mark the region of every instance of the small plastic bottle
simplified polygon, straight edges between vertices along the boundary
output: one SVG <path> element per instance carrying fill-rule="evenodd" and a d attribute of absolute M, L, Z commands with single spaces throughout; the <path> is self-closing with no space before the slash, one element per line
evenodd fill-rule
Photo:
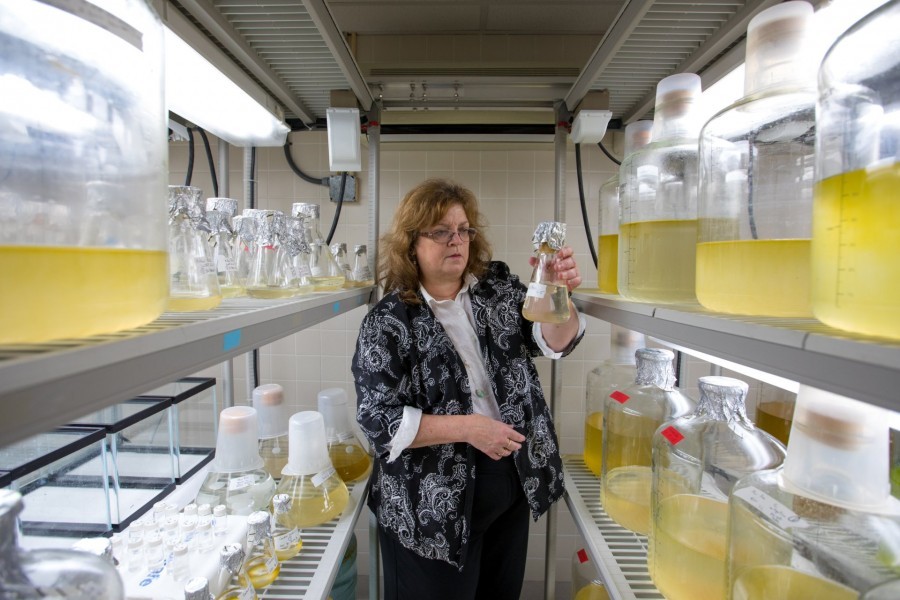
<path fill-rule="evenodd" d="M 524 317 L 532 322 L 564 323 L 570 319 L 569 294 L 567 285 L 557 278 L 555 267 L 557 253 L 565 244 L 566 224 L 558 222 L 540 222 L 536 229 L 532 241 L 537 259 L 528 288 L 522 311 Z"/>
<path fill-rule="evenodd" d="M 275 548 L 270 529 L 271 516 L 266 510 L 253 512 L 248 518 L 247 549 L 247 557 L 245 564 L 248 576 L 254 588 L 258 590 L 266 588 L 276 579 L 280 571 L 280 564 L 276 554 Z"/>
<path fill-rule="evenodd" d="M 187 544 L 179 543 L 173 547 L 167 567 L 170 575 L 176 582 L 186 581 L 190 574 L 189 549 Z"/>
<path fill-rule="evenodd" d="M 292 501 L 290 496 L 286 494 L 276 494 L 272 501 L 272 510 L 274 525 L 273 539 L 278 560 L 283 562 L 297 555 L 302 548 L 303 544 L 299 528 L 288 523 Z"/>
<path fill-rule="evenodd" d="M 228 525 L 227 506 L 220 504 L 214 507 L 213 512 L 214 521 L 213 522 L 213 532 L 216 537 L 222 536 L 226 534 L 228 530 Z"/>
<path fill-rule="evenodd" d="M 282 470 L 287 463 L 288 457 L 288 416 L 285 409 L 283 389 L 281 385 L 272 383 L 258 386 L 252 391 L 252 405 L 257 410 L 259 425 L 259 436 L 258 451 L 264 462 L 264 468 L 276 481 L 280 479 Z"/>
<path fill-rule="evenodd" d="M 215 600 L 257 600 L 258 597 L 244 566 L 244 559 L 246 555 L 240 544 L 232 543 L 224 545 L 220 551 L 220 567 L 215 588 L 221 590 Z"/>

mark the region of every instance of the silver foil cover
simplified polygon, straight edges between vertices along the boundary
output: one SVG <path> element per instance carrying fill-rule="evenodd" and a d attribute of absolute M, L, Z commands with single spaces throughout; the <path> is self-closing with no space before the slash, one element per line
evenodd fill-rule
<path fill-rule="evenodd" d="M 285 514 L 289 512 L 292 504 L 291 496 L 287 494 L 276 494 L 273 498 L 272 503 L 273 501 L 274 512 L 277 514 Z"/>
<path fill-rule="evenodd" d="M 367 252 L 367 246 L 365 245 L 358 245 L 354 246 L 354 253 L 357 257 Z"/>
<path fill-rule="evenodd" d="M 554 250 L 557 251 L 565 245 L 566 228 L 566 224 L 561 222 L 546 221 L 538 224 L 533 236 L 533 246 L 536 251 L 540 249 L 544 243 Z"/>
<path fill-rule="evenodd" d="M 249 215 L 238 215 L 233 218 L 233 228 L 236 235 L 248 246 L 252 245 L 256 236 L 256 223 L 254 218 Z"/>
<path fill-rule="evenodd" d="M 72 547 L 77 550 L 90 553 L 102 558 L 111 564 L 115 564 L 115 560 L 113 554 L 113 547 L 111 539 L 104 537 L 99 537 L 95 538 L 84 538 L 76 542 Z"/>
<path fill-rule="evenodd" d="M 259 543 L 269 536 L 270 532 L 270 521 L 271 517 L 267 511 L 255 511 L 249 515 L 247 520 L 248 530 L 247 536 L 248 542 L 252 544 Z"/>
<path fill-rule="evenodd" d="M 284 221 L 285 225 L 284 230 L 284 236 L 282 239 L 282 244 L 286 249 L 292 258 L 303 252 L 309 253 L 309 245 L 305 240 L 303 219 L 285 216 Z"/>
<path fill-rule="evenodd" d="M 674 363 L 674 354 L 671 350 L 656 348 L 641 348 L 636 351 L 636 383 L 644 385 L 655 385 L 665 390 L 673 389 L 675 382 Z"/>
<path fill-rule="evenodd" d="M 700 394 L 700 399 L 697 408 L 698 412 L 703 411 L 707 414 L 725 422 L 737 420 L 744 421 L 746 417 L 745 405 L 746 397 L 749 387 L 747 383 L 734 378 L 719 376 L 706 376 L 698 378 L 698 386 Z"/>
<path fill-rule="evenodd" d="M 209 211 L 214 211 L 213 210 L 225 213 L 229 216 L 234 217 L 237 211 L 238 201 L 235 199 L 223 197 L 212 197 L 206 199 L 206 210 Z"/>
<path fill-rule="evenodd" d="M 320 208 L 318 204 L 310 203 L 293 203 L 292 208 L 291 215 L 295 217 L 302 217 L 318 219 L 320 214 Z"/>
<path fill-rule="evenodd" d="M 241 545 L 236 543 L 230 543 L 224 545 L 220 551 L 220 566 L 232 574 L 237 574 L 241 569 L 245 557 L 245 553 Z"/>
<path fill-rule="evenodd" d="M 206 218 L 209 224 L 210 230 L 212 235 L 221 234 L 229 236 L 234 236 L 234 231 L 230 223 L 229 215 L 222 211 L 207 209 Z"/>
<path fill-rule="evenodd" d="M 284 213 L 276 210 L 259 210 L 252 215 L 256 226 L 256 235 L 255 239 L 258 246 L 262 247 L 269 246 L 276 246 L 279 241 L 279 236 L 282 235 L 284 228 Z"/>
<path fill-rule="evenodd" d="M 204 577 L 194 577 L 185 584 L 184 593 L 185 600 L 210 600 L 209 581 Z"/>
<path fill-rule="evenodd" d="M 210 228 L 206 218 L 206 212 L 201 201 L 202 192 L 201 188 L 190 186 L 169 186 L 169 198 L 168 202 L 169 220 L 170 224 L 179 217 L 184 216 L 188 217 L 194 230 L 210 232 Z"/>

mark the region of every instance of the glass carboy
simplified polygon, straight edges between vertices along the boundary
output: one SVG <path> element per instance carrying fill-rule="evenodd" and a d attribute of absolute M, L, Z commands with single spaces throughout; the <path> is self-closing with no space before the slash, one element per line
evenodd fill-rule
<path fill-rule="evenodd" d="M 603 415 L 606 400 L 612 392 L 626 387 L 634 383 L 636 374 L 635 361 L 635 352 L 645 345 L 645 335 L 611 324 L 610 329 L 610 357 L 588 373 L 586 380 L 585 443 L 583 455 L 586 466 L 599 478 L 601 474 L 602 464 L 602 449 Z"/>
<path fill-rule="evenodd" d="M 620 171 L 620 222 L 618 264 L 618 293 L 629 300 L 659 303 L 696 303 L 695 283 L 697 227 L 698 137 L 701 124 L 698 120 L 696 106 L 700 97 L 701 87 L 699 75 L 684 73 L 663 78 L 657 86 L 652 143 L 624 158 Z"/>
<path fill-rule="evenodd" d="M 276 210 L 254 209 L 249 215 L 254 219 L 256 232 L 252 258 L 246 283 L 247 294 L 252 297 L 268 299 L 292 297 L 297 292 L 292 286 L 291 268 L 289 254 L 283 242 L 286 234 L 284 213 Z"/>
<path fill-rule="evenodd" d="M 371 458 L 360 442 L 353 430 L 350 417 L 350 410 L 347 395 L 343 388 L 329 388 L 320 391 L 317 396 L 318 410 L 322 415 L 324 422 L 329 455 L 331 462 L 341 479 L 345 482 L 351 482 L 361 479 L 369 473 L 372 462 Z"/>
<path fill-rule="evenodd" d="M 52 549 L 21 550 L 18 546 L 18 528 L 17 519 L 23 508 L 22 498 L 19 492 L 0 489 L 0 575 L 0 597 L 12 600 L 27 600 L 43 598 L 63 598 L 75 600 L 120 600 L 125 598 L 123 583 L 114 567 L 106 560 L 87 551 Z"/>
<path fill-rule="evenodd" d="M 220 291 L 224 298 L 235 297 L 245 295 L 244 280 L 238 269 L 238 262 L 235 256 L 235 243 L 236 233 L 232 221 L 237 209 L 237 200 L 229 198 L 216 197 L 206 199 L 206 215 L 211 231 L 209 240 L 212 252 L 212 260 L 215 265 Z"/>
<path fill-rule="evenodd" d="M 255 511 L 266 509 L 275 491 L 275 481 L 264 468 L 264 462 L 257 451 L 258 425 L 256 409 L 245 406 L 235 406 L 221 410 L 215 456 L 195 500 L 195 504 L 225 505 L 228 514 L 248 515 Z"/>
<path fill-rule="evenodd" d="M 746 415 L 745 402 L 748 386 L 745 382 L 727 377 L 700 377 L 698 384 L 700 394 L 696 410 L 689 414 L 664 423 L 653 436 L 652 463 L 651 512 L 652 519 L 648 553 L 650 574 L 659 591 L 669 600 L 719 600 L 726 597 L 726 560 L 729 492 L 740 477 L 761 470 L 780 466 L 784 458 L 785 448 L 769 434 L 753 426 Z"/>
<path fill-rule="evenodd" d="M 812 317 L 810 294 L 810 251 L 815 130 L 815 68 L 810 64 L 807 40 L 813 13 L 812 4 L 797 0 L 779 4 L 759 13 L 748 25 L 744 97 L 709 120 L 702 130 L 700 140 L 699 226 L 697 244 L 696 289 L 699 302 L 709 309 L 726 313 L 786 317 Z"/>
<path fill-rule="evenodd" d="M 900 180 L 900 162 L 897 151 L 900 135 L 900 90 L 897 73 L 900 68 L 900 42 L 896 34 L 900 21 L 900 3 L 893 0 L 865 17 L 844 33 L 827 52 L 819 71 L 815 179 L 812 245 L 812 299 L 814 316 L 830 326 L 865 334 L 900 339 L 900 233 L 900 205 L 896 201 Z"/>
<path fill-rule="evenodd" d="M 166 113 L 163 94 L 163 30 L 160 20 L 144 0 L 87 1 L 77 10 L 52 2 L 3 2 L 0 6 L 0 72 L 0 144 L 3 174 L 0 183 L 0 274 L 11 288 L 0 296 L 0 344 L 25 343 L 102 334 L 145 325 L 161 314 L 167 300 L 166 216 L 165 205 L 167 162 Z"/>
<path fill-rule="evenodd" d="M 320 208 L 318 204 L 308 203 L 293 203 L 292 208 L 292 216 L 303 218 L 310 247 L 309 263 L 310 271 L 310 279 L 314 286 L 314 291 L 333 291 L 341 289 L 344 285 L 345 279 L 344 271 L 334 258 L 320 229 Z"/>
<path fill-rule="evenodd" d="M 338 475 L 329 458 L 323 415 L 315 411 L 303 411 L 291 416 L 289 425 L 290 447 L 289 459 L 277 488 L 277 494 L 288 494 L 291 498 L 290 512 L 283 516 L 282 523 L 287 526 L 302 528 L 315 526 L 326 522 L 341 514 L 349 501 L 349 493 L 345 484 Z"/>
<path fill-rule="evenodd" d="M 257 411 L 259 430 L 258 451 L 264 462 L 264 469 L 276 480 L 280 479 L 282 470 L 287 463 L 289 438 L 288 433 L 288 416 L 284 402 L 284 393 L 282 385 L 271 383 L 261 385 L 255 388 L 252 393 L 252 406 Z"/>
<path fill-rule="evenodd" d="M 523 317 L 533 322 L 564 323 L 570 318 L 569 293 L 568 286 L 557 278 L 555 267 L 557 252 L 565 245 L 566 223 L 548 221 L 539 223 L 534 233 L 532 241 L 536 260 L 522 310 Z"/>
<path fill-rule="evenodd" d="M 209 242 L 210 229 L 201 200 L 202 192 L 200 188 L 189 186 L 169 186 L 169 271 L 170 281 L 167 311 L 188 311 L 209 310 L 219 305 L 222 299 Z"/>
<path fill-rule="evenodd" d="M 883 409 L 800 384 L 787 455 L 781 467 L 748 475 L 739 480 L 731 492 L 728 561 L 729 586 L 732 600 L 822 600 L 855 600 L 861 593 L 896 578 L 900 562 L 900 503 L 890 495 L 888 472 L 888 423 Z"/>
<path fill-rule="evenodd" d="M 620 205 L 619 196 L 620 182 L 619 171 L 602 184 L 599 193 L 598 244 L 597 248 L 598 270 L 598 288 L 601 293 L 618 294 L 618 246 Z M 653 122 L 648 120 L 630 123 L 625 129 L 624 157 L 645 146 L 650 142 Z"/>
<path fill-rule="evenodd" d="M 687 413 L 693 409 L 694 402 L 675 388 L 674 355 L 670 350 L 654 348 L 641 348 L 636 353 L 636 375 L 634 383 L 620 390 L 615 390 L 607 397 L 604 413 L 602 449 L 601 498 L 604 509 L 618 524 L 642 535 L 650 534 L 651 460 L 652 435 L 663 422 Z"/>

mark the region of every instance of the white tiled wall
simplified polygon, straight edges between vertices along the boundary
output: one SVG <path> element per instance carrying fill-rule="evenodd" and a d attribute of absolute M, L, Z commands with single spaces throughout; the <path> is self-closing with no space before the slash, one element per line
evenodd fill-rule
<path fill-rule="evenodd" d="M 490 224 L 486 234 L 493 243 L 495 258 L 506 261 L 526 282 L 530 276 L 531 237 L 537 222 L 554 219 L 555 160 L 553 144 L 504 145 L 501 149 L 484 144 L 461 150 L 446 150 L 437 142 L 423 150 L 382 143 L 380 189 L 382 232 L 388 227 L 397 204 L 407 190 L 427 177 L 450 177 L 473 189 Z M 353 399 L 350 366 L 358 328 L 366 309 L 361 308 L 261 348 L 261 383 L 276 382 L 283 386 L 292 411 L 316 409 L 316 392 L 327 387 L 344 387 Z M 562 362 L 563 389 L 557 426 L 563 453 L 581 453 L 583 443 L 584 380 L 588 371 L 609 356 L 609 325 L 589 317 L 586 337 L 576 351 Z M 328 188 L 309 184 L 292 173 L 280 148 L 258 149 L 257 207 L 289 211 L 294 201 L 320 203 L 323 233 L 330 227 L 335 205 L 328 200 Z M 582 220 L 575 169 L 574 146 L 568 146 L 565 217 L 568 227 L 567 241 L 575 250 L 585 288 L 596 288 L 596 270 L 592 262 Z M 357 187 L 359 202 L 344 204 L 333 241 L 346 241 L 349 245 L 366 243 L 368 216 L 366 149 Z M 599 186 L 615 173 L 615 167 L 594 144 L 582 148 L 583 181 L 590 226 L 596 236 Z M 327 140 L 324 132 L 291 133 L 292 156 L 302 171 L 317 178 L 328 175 Z M 571 558 L 582 540 L 564 504 L 560 503 L 556 548 L 558 581 L 569 582 Z M 543 590 L 546 522 L 542 519 L 532 527 L 525 581 Z M 184 184 L 187 161 L 187 143 L 179 142 L 170 145 L 170 184 Z M 230 196 L 243 201 L 242 171 L 244 159 L 243 149 L 230 150 Z M 198 140 L 192 182 L 212 196 L 209 171 Z M 367 510 L 358 526 L 360 574 L 369 574 Z M 247 403 L 245 360 L 235 360 L 236 403 Z M 709 364 L 691 360 L 687 380 L 695 382 L 697 376 L 709 374 Z M 538 369 L 549 398 L 550 360 L 539 358 Z M 620 155 L 620 139 L 609 134 L 605 146 Z M 212 368 L 203 373 L 221 378 L 220 369 Z M 687 391 L 696 397 L 695 384 Z"/>

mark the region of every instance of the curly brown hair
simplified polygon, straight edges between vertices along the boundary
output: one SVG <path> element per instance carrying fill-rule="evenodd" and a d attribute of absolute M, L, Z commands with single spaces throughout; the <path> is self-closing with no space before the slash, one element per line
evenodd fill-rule
<path fill-rule="evenodd" d="M 473 192 L 457 183 L 444 179 L 428 179 L 411 189 L 399 204 L 390 231 L 381 237 L 379 251 L 378 282 L 383 284 L 385 293 L 397 292 L 402 301 L 411 304 L 420 304 L 418 293 L 420 285 L 418 265 L 414 262 L 412 249 L 419 232 L 440 222 L 453 205 L 462 206 L 471 227 L 479 231 L 479 235 L 470 241 L 470 251 L 463 277 L 472 274 L 479 278 L 484 272 L 492 256 L 492 246 L 483 234 L 487 224 L 479 210 L 477 200 Z"/>

